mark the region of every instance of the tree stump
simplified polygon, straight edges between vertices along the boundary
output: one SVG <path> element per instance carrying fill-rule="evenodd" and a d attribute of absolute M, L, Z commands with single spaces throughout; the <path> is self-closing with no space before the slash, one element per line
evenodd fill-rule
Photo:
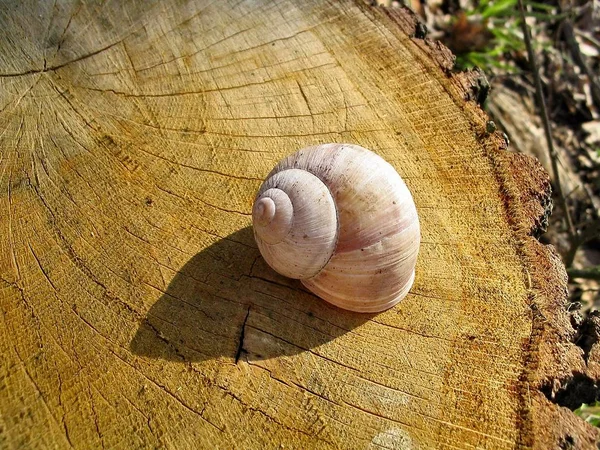
<path fill-rule="evenodd" d="M 555 251 L 535 240 L 549 211 L 549 180 L 536 161 L 505 151 L 506 143 L 477 104 L 478 73 L 451 74 L 452 56 L 441 44 L 427 40 L 410 11 L 376 8 L 354 1 L 247 1 L 62 2 L 8 1 L 0 6 L 0 203 L 0 299 L 2 307 L 0 382 L 0 447 L 5 448 L 432 448 L 592 448 L 597 433 L 565 407 L 573 386 L 591 385 L 599 374 L 597 347 L 579 348 L 566 311 L 566 274 Z M 396 167 L 414 195 L 422 227 L 422 243 L 413 290 L 399 305 L 383 313 L 367 315 L 341 311 L 310 294 L 298 282 L 278 276 L 262 260 L 252 237 L 250 214 L 253 198 L 262 180 L 278 160 L 300 148 L 326 142 L 352 142 L 375 151 Z"/>

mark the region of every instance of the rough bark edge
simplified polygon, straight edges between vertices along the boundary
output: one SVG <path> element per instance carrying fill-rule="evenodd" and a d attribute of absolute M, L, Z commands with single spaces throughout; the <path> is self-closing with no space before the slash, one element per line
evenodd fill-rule
<path fill-rule="evenodd" d="M 524 372 L 520 376 L 521 384 L 518 395 L 521 409 L 517 447 L 530 447 L 539 449 L 560 448 L 595 448 L 600 435 L 598 430 L 574 415 L 570 410 L 551 401 L 554 394 L 577 375 L 597 380 L 600 374 L 600 344 L 593 345 L 588 363 L 584 360 L 583 351 L 573 342 L 578 332 L 571 324 L 567 309 L 568 301 L 567 277 L 565 267 L 553 246 L 541 244 L 537 239 L 545 230 L 551 209 L 551 188 L 549 176 L 538 161 L 525 155 L 507 152 L 508 141 L 490 122 L 489 116 L 480 108 L 490 87 L 479 69 L 453 73 L 454 57 L 449 49 L 439 42 L 426 39 L 417 16 L 407 8 L 379 8 L 381 18 L 387 17 L 404 33 L 409 36 L 417 48 L 438 65 L 449 81 L 452 88 L 449 93 L 470 119 L 496 175 L 505 207 L 507 219 L 514 232 L 516 249 L 523 262 L 524 280 L 530 292 L 528 301 L 531 312 L 532 331 L 529 340 L 523 343 Z"/>

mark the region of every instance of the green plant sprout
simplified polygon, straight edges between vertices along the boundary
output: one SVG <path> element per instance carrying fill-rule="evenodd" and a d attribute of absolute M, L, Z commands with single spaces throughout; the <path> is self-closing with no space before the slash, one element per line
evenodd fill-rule
<path fill-rule="evenodd" d="M 584 404 L 574 411 L 574 413 L 589 423 L 596 427 L 600 427 L 600 402 L 596 402 L 593 404 Z"/>
<path fill-rule="evenodd" d="M 482 0 L 474 9 L 466 13 L 467 17 L 473 18 L 477 17 L 486 22 L 488 30 L 492 33 L 493 38 L 487 48 L 482 51 L 471 52 L 457 56 L 457 67 L 461 69 L 479 67 L 487 73 L 493 72 L 494 70 L 506 73 L 517 73 L 517 68 L 509 57 L 505 60 L 501 57 L 506 54 L 525 51 L 525 45 L 520 25 L 517 8 L 517 0 Z M 530 11 L 525 15 L 543 21 L 551 21 L 563 18 L 567 14 L 554 14 L 557 7 L 527 0 L 524 4 L 530 7 Z M 550 49 L 552 43 L 543 43 L 537 42 L 533 44 L 539 48 Z"/>

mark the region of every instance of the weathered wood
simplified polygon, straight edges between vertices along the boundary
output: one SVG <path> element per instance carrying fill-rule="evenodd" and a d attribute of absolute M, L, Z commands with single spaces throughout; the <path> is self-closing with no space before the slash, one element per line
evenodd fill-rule
<path fill-rule="evenodd" d="M 592 447 L 596 432 L 566 409 L 550 401 L 575 371 L 591 376 L 566 314 L 566 274 L 555 252 L 534 239 L 548 212 L 549 185 L 546 175 L 534 161 L 504 152 L 502 135 L 485 131 L 487 118 L 474 101 L 476 82 L 470 74 L 450 75 L 452 55 L 436 42 L 414 38 L 415 20 L 406 10 L 393 12 L 356 3 L 314 0 L 291 2 L 260 1 L 222 2 L 3 2 L 0 8 L 0 277 L 0 446 L 4 448 L 137 447 L 198 448 L 501 448 Z M 414 194 L 424 236 L 412 294 L 391 310 L 375 315 L 363 315 L 337 310 L 269 269 L 260 258 L 249 227 L 252 199 L 263 178 L 279 159 L 303 146 L 333 141 L 358 143 L 379 153 L 395 166 Z"/>

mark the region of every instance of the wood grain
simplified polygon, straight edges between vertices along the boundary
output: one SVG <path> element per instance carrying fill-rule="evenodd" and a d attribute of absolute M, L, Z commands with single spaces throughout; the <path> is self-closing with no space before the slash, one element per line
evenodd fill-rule
<path fill-rule="evenodd" d="M 543 386 L 587 369 L 565 314 L 565 272 L 556 254 L 531 237 L 540 230 L 549 197 L 547 176 L 537 163 L 506 153 L 500 133 L 486 133 L 486 116 L 472 100 L 470 75 L 451 75 L 452 55 L 436 42 L 414 38 L 415 18 L 406 10 L 388 11 L 349 1 L 313 1 L 3 2 L 0 12 L 0 300 L 0 447 L 17 448 L 551 448 L 572 441 L 577 448 L 593 447 L 595 432 L 570 412 L 546 399 Z M 260 257 L 250 230 L 251 202 L 261 182 L 278 160 L 299 148 L 325 142 L 351 142 L 372 149 L 394 165 L 414 195 L 422 226 L 422 245 L 414 288 L 402 303 L 379 315 L 364 315 L 337 310 L 268 268 Z"/>

